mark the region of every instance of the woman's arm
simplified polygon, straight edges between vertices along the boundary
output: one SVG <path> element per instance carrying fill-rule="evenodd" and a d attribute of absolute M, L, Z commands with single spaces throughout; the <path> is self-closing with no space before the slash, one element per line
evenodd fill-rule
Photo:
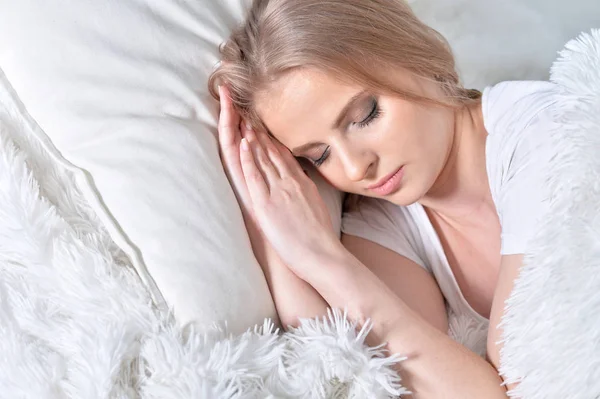
<path fill-rule="evenodd" d="M 240 159 L 253 210 L 262 232 L 287 266 L 299 277 L 310 284 L 333 307 L 348 309 L 351 317 L 361 323 L 370 317 L 374 327 L 369 338 L 370 343 L 387 342 L 391 351 L 409 357 L 399 367 L 399 372 L 405 376 L 415 397 L 428 399 L 451 398 L 506 398 L 506 392 L 496 371 L 491 365 L 432 326 L 408 306 L 383 282 L 343 246 L 332 228 L 329 214 L 314 184 L 304 173 L 289 151 L 278 143 L 267 141 L 264 147 L 257 141 L 241 140 Z"/>
<path fill-rule="evenodd" d="M 502 256 L 501 265 L 496 288 L 494 296 L 490 318 L 490 325 L 488 333 L 487 348 L 488 357 L 491 363 L 498 369 L 500 365 L 500 351 L 502 348 L 502 343 L 500 342 L 502 335 L 502 329 L 498 327 L 504 312 L 505 301 L 507 300 L 514 287 L 514 282 L 518 276 L 523 262 L 523 254 L 515 254 L 513 255 L 506 255 Z M 509 384 L 506 388 L 512 389 L 515 387 Z"/>
<path fill-rule="evenodd" d="M 342 242 L 346 249 L 351 253 L 385 284 L 399 298 L 413 311 L 433 327 L 446 335 L 448 328 L 447 314 L 443 296 L 433 276 L 413 261 L 371 241 L 351 235 L 342 235 Z M 403 384 L 407 387 L 411 387 L 415 385 L 411 375 L 400 368 L 398 370 L 401 375 Z M 380 343 L 374 339 L 375 335 L 369 337 L 370 343 L 376 345 Z"/>
<path fill-rule="evenodd" d="M 342 242 L 345 248 L 351 253 L 394 292 L 405 304 L 419 315 L 432 326 L 444 333 L 448 331 L 447 313 L 443 296 L 435 279 L 430 273 L 413 261 L 399 254 L 372 241 L 351 235 L 342 235 Z"/>
<path fill-rule="evenodd" d="M 328 305 L 315 289 L 306 282 L 297 277 L 284 263 L 253 222 L 247 220 L 246 225 L 252 244 L 254 254 L 264 273 L 282 326 L 285 330 L 289 326 L 298 327 L 300 318 L 311 318 L 327 314 Z"/>
<path fill-rule="evenodd" d="M 333 307 L 346 308 L 352 318 L 362 323 L 368 318 L 373 322 L 373 329 L 368 339 L 370 344 L 378 344 L 386 341 L 390 351 L 409 357 L 398 366 L 398 370 L 407 386 L 414 394 L 414 398 L 461 398 L 506 398 L 506 391 L 496 370 L 486 361 L 449 338 L 446 333 L 434 327 L 404 302 L 384 283 L 355 257 L 341 246 L 330 245 L 330 250 L 317 252 L 304 258 L 301 267 L 314 268 L 314 264 L 321 265 L 319 273 L 309 273 L 307 280 Z M 402 263 L 403 258 L 395 253 L 397 263 Z"/>
<path fill-rule="evenodd" d="M 264 236 L 255 219 L 247 186 L 240 163 L 240 144 L 243 135 L 255 139 L 254 135 L 244 124 L 239 114 L 233 107 L 228 89 L 224 86 L 219 86 L 220 102 L 220 111 L 218 131 L 218 140 L 221 159 L 226 173 L 242 211 L 254 254 L 262 268 L 271 292 L 282 327 L 286 329 L 289 325 L 298 326 L 298 317 L 311 317 L 326 314 L 327 304 L 311 286 L 292 273 L 285 265 Z"/>

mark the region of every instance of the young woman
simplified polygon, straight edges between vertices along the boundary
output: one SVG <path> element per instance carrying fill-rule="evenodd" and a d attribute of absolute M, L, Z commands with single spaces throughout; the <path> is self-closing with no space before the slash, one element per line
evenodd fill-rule
<path fill-rule="evenodd" d="M 327 306 L 345 308 L 359 324 L 369 317 L 374 324 L 370 343 L 387 342 L 391 351 L 409 357 L 397 367 L 404 384 L 419 398 L 505 398 L 507 394 L 498 373 L 501 330 L 498 325 L 537 221 L 545 215 L 547 195 L 543 172 L 555 151 L 546 132 L 554 99 L 554 86 L 543 82 L 505 82 L 479 92 L 461 87 L 451 52 L 442 36 L 418 20 L 402 0 L 255 0 L 244 23 L 222 47 L 222 62 L 209 81 L 212 94 L 221 101 L 219 140 L 223 164 L 243 210 L 256 256 L 264 269 L 283 325 L 295 325 L 297 318 L 323 314 Z M 341 244 L 314 184 L 305 174 L 295 158 L 308 158 L 328 183 L 349 195 L 343 220 Z M 488 328 L 488 362 L 449 338 L 446 305 L 454 312 Z"/>

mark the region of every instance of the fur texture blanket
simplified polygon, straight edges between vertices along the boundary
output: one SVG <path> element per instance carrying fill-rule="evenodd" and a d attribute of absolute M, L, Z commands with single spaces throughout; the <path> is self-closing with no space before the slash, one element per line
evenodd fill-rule
<path fill-rule="evenodd" d="M 551 214 L 540 229 L 506 306 L 506 312 L 502 322 L 504 326 L 504 347 L 501 357 L 501 373 L 508 382 L 521 382 L 511 395 L 528 399 L 568 398 L 589 399 L 600 397 L 600 68 L 600 30 L 595 30 L 568 43 L 551 69 L 551 80 L 559 86 L 559 105 L 552 134 L 561 145 L 561 152 L 549 168 L 547 181 L 552 190 Z"/>
<path fill-rule="evenodd" d="M 322 320 L 306 320 L 300 328 L 281 335 L 269 320 L 239 336 L 229 336 L 224 325 L 202 331 L 178 327 L 171 315 L 152 308 L 150 298 L 125 257 L 90 210 L 77 187 L 77 180 L 90 178 L 61 159 L 24 108 L 0 71 L 0 398 L 389 398 L 407 393 L 392 368 L 402 358 L 388 355 L 380 348 L 368 348 L 363 342 L 369 326 L 359 331 L 339 311 Z M 555 138 L 564 141 L 564 151 L 556 159 L 548 179 L 553 188 L 553 213 L 541 230 L 507 305 L 501 372 L 507 380 L 521 382 L 511 395 L 528 399 L 569 398 L 587 399 L 600 397 L 600 215 L 600 30 L 569 43 L 552 69 L 552 80 L 560 86 L 563 107 L 556 117 Z M 460 321 L 451 320 L 456 340 L 470 341 L 469 331 L 460 331 Z"/>

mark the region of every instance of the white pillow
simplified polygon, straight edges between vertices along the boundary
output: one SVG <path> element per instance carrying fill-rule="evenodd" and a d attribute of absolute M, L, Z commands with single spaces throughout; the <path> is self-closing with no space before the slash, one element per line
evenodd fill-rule
<path fill-rule="evenodd" d="M 164 299 L 181 323 L 195 321 L 203 324 L 227 319 L 232 331 L 239 331 L 276 313 L 262 272 L 252 254 L 239 209 L 221 167 L 215 138 L 217 105 L 207 94 L 207 78 L 217 60 L 219 44 L 227 37 L 229 30 L 243 15 L 243 1 L 184 0 L 68 0 L 57 2 L 42 0 L 0 0 L 0 66 L 33 117 L 67 161 L 86 171 L 90 178 L 82 188 L 114 239 L 132 259 L 139 273 L 159 302 Z"/>

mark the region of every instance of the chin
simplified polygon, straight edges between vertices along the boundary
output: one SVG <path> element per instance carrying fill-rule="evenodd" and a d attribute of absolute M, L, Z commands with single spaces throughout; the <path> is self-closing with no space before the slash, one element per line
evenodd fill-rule
<path fill-rule="evenodd" d="M 388 196 L 390 197 L 382 198 L 396 205 L 401 206 L 406 206 L 411 205 L 417 202 L 421 197 L 422 196 L 407 195 L 403 195 L 398 192 L 398 193 Z"/>
<path fill-rule="evenodd" d="M 425 196 L 427 189 L 426 185 L 420 185 L 408 183 L 402 186 L 401 186 L 399 190 L 383 198 L 388 201 L 400 206 L 407 206 L 415 203 Z"/>

